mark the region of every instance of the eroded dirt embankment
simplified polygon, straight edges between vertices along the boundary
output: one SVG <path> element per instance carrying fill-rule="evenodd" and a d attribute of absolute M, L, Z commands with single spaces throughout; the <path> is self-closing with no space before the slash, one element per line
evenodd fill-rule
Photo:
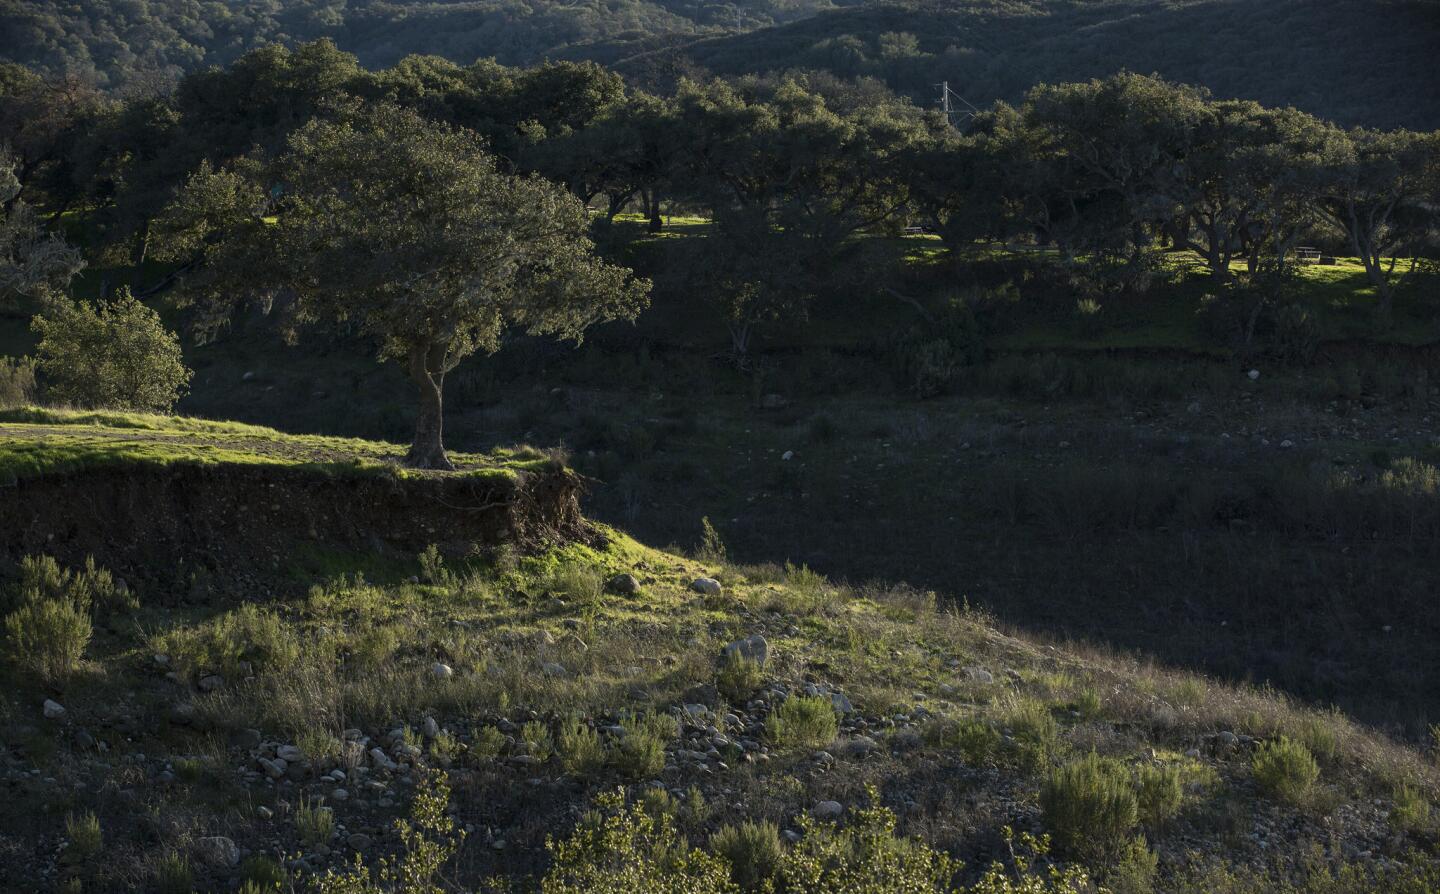
<path fill-rule="evenodd" d="M 412 557 L 433 542 L 451 555 L 508 544 L 524 549 L 585 535 L 586 527 L 578 505 L 583 479 L 560 466 L 511 476 L 439 475 L 401 478 L 388 475 L 326 475 L 304 468 L 176 465 L 161 468 L 140 465 L 86 470 L 22 480 L 0 490 L 0 565 L 7 565 L 27 554 L 47 553 L 72 566 L 91 556 L 128 580 L 148 583 L 147 590 L 183 594 L 220 575 L 245 581 L 283 577 L 297 555 L 348 552 Z"/>

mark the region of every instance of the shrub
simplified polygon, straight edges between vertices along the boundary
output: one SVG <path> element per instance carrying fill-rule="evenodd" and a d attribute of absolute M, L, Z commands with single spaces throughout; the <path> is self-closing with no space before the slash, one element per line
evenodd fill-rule
<path fill-rule="evenodd" d="M 1269 795 L 1289 803 L 1299 805 L 1306 803 L 1319 776 L 1319 768 L 1309 750 L 1301 743 L 1282 736 L 1273 741 L 1262 744 L 1257 750 L 1252 760 L 1252 770 L 1259 787 Z"/>
<path fill-rule="evenodd" d="M 638 803 L 626 807 L 622 792 L 603 794 L 598 800 L 598 810 L 587 815 L 571 836 L 562 840 L 546 839 L 552 865 L 540 883 L 541 894 L 635 894 L 639 892 L 663 892 L 667 894 L 726 894 L 735 890 L 727 864 L 719 858 L 688 846 L 670 817 L 656 818 Z"/>
<path fill-rule="evenodd" d="M 475 733 L 470 752 L 476 759 L 490 760 L 499 756 L 503 751 L 507 743 L 506 736 L 493 726 L 485 726 Z"/>
<path fill-rule="evenodd" d="M 444 767 L 452 764 L 460 757 L 462 750 L 460 741 L 447 731 L 442 730 L 431 740 L 429 748 L 431 756 Z"/>
<path fill-rule="evenodd" d="M 335 823 L 333 810 L 321 802 L 302 797 L 295 811 L 295 822 L 298 834 L 303 842 L 312 848 L 329 842 L 334 833 Z"/>
<path fill-rule="evenodd" d="M 412 803 L 409 818 L 395 822 L 395 829 L 401 840 L 401 856 L 380 859 L 374 867 L 366 866 L 358 854 L 354 864 L 344 872 L 329 870 L 317 880 L 315 890 L 320 894 L 428 894 L 442 890 L 433 882 L 441 867 L 453 857 L 463 841 L 465 832 L 456 829 L 454 821 L 447 813 L 450 791 L 446 777 L 440 773 L 427 773 L 421 780 Z"/>
<path fill-rule="evenodd" d="M 194 874 L 189 861 L 185 854 L 172 850 L 167 852 L 158 859 L 154 868 L 156 891 L 160 894 L 192 894 L 194 886 Z"/>
<path fill-rule="evenodd" d="M 1076 301 L 1075 312 L 1078 330 L 1082 336 L 1093 337 L 1099 334 L 1103 328 L 1103 306 L 1093 298 L 1082 298 Z"/>
<path fill-rule="evenodd" d="M 802 836 L 801 841 L 785 852 L 777 874 L 780 891 L 843 892 L 847 894 L 887 894 L 891 892 L 943 892 L 953 890 L 949 884 L 960 866 L 944 853 L 933 849 L 920 840 L 895 837 L 896 819 L 891 810 L 878 806 L 853 809 L 843 827 L 802 817 L 797 820 Z M 872 803 L 878 802 L 878 793 L 871 787 L 869 793 Z"/>
<path fill-rule="evenodd" d="M 192 373 L 184 366 L 178 336 L 164 327 L 158 315 L 123 288 L 106 304 L 60 300 L 31 322 L 40 339 L 37 346 L 38 370 L 45 376 L 49 395 L 58 401 L 83 407 L 169 412 L 186 389 Z"/>
<path fill-rule="evenodd" d="M 1434 828 L 1431 803 L 1419 789 L 1403 784 L 1394 793 L 1394 806 L 1389 816 L 1389 821 L 1392 827 L 1404 833 L 1422 835 L 1431 832 Z"/>
<path fill-rule="evenodd" d="M 959 721 L 939 721 L 928 726 L 925 732 L 926 739 L 933 747 L 956 750 L 967 765 L 978 766 L 985 764 L 998 752 L 1001 742 L 1000 732 L 991 725 L 977 718 L 967 718 Z"/>
<path fill-rule="evenodd" d="M 1135 776 L 1135 789 L 1140 819 L 1147 827 L 1156 828 L 1164 824 L 1179 811 L 1183 795 L 1181 773 L 1177 767 L 1146 765 L 1139 768 Z"/>
<path fill-rule="evenodd" d="M 0 409 L 10 409 L 33 403 L 35 396 L 35 371 L 36 363 L 33 359 L 25 357 L 18 358 L 0 357 Z"/>
<path fill-rule="evenodd" d="M 88 811 L 79 815 L 67 815 L 65 821 L 66 833 L 70 843 L 67 853 L 73 853 L 77 858 L 86 859 L 99 854 L 103 845 L 102 831 L 98 819 L 94 813 Z"/>
<path fill-rule="evenodd" d="M 430 544 L 419 555 L 418 559 L 421 571 L 419 577 L 422 582 L 433 585 L 448 585 L 451 581 L 451 576 L 445 567 L 443 558 L 436 544 Z"/>
<path fill-rule="evenodd" d="M 288 880 L 288 874 L 282 865 L 272 858 L 257 854 L 249 857 L 240 864 L 239 875 L 246 883 L 254 886 L 255 890 L 266 892 L 279 890 Z"/>
<path fill-rule="evenodd" d="M 529 721 L 521 727 L 521 739 L 526 747 L 526 753 L 542 763 L 549 760 L 554 753 L 554 740 L 548 726 L 538 721 Z"/>
<path fill-rule="evenodd" d="M 108 570 L 98 567 L 92 556 L 87 558 L 85 564 L 80 570 L 64 569 L 51 555 L 23 556 L 20 565 L 21 577 L 13 598 L 4 605 L 11 607 L 47 600 L 61 600 L 69 603 L 79 612 L 90 615 L 117 610 L 132 610 L 139 607 L 139 602 L 129 590 L 116 582 Z"/>
<path fill-rule="evenodd" d="M 92 625 L 88 616 L 66 601 L 50 599 L 26 603 L 4 619 L 8 652 L 14 662 L 51 684 L 61 683 L 77 669 L 92 635 Z"/>
<path fill-rule="evenodd" d="M 721 536 L 711 523 L 708 517 L 702 517 L 701 521 L 702 529 L 702 537 L 700 545 L 696 552 L 696 557 L 705 562 L 718 564 L 726 562 L 727 549 Z"/>
<path fill-rule="evenodd" d="M 746 821 L 738 825 L 727 825 L 710 837 L 710 850 L 725 859 L 730 865 L 732 879 L 745 891 L 755 890 L 775 874 L 784 855 L 784 851 L 777 824 L 766 821 Z"/>
<path fill-rule="evenodd" d="M 1001 725 L 1010 732 L 1012 749 L 1016 764 L 1026 772 L 1036 773 L 1047 764 L 1055 750 L 1058 737 L 1058 726 L 1054 718 L 1045 705 L 1033 699 L 1024 698 L 1017 701 L 1008 708 L 1001 719 Z"/>
<path fill-rule="evenodd" d="M 1139 819 L 1139 808 L 1128 770 L 1120 762 L 1092 754 L 1052 770 L 1041 788 L 1040 802 L 1044 819 L 1062 850 L 1082 859 L 1102 860 L 1121 852 Z"/>
<path fill-rule="evenodd" d="M 639 780 L 653 777 L 661 772 L 665 763 L 665 745 L 679 733 L 673 718 L 654 713 L 625 716 L 620 723 L 625 733 L 611 751 L 610 762 L 623 774 L 632 779 Z"/>
<path fill-rule="evenodd" d="M 246 664 L 253 670 L 284 670 L 297 664 L 301 657 L 301 647 L 294 630 L 277 615 L 249 602 L 196 628 L 174 630 L 157 637 L 155 651 L 169 654 L 183 672 L 194 674 L 203 671 L 218 672 L 229 677 L 241 677 Z"/>
<path fill-rule="evenodd" d="M 562 564 L 549 574 L 543 584 L 547 589 L 555 593 L 564 595 L 579 605 L 592 605 L 600 601 L 604 588 L 604 579 L 598 570 L 584 563 L 577 561 L 570 561 Z"/>
<path fill-rule="evenodd" d="M 766 721 L 766 731 L 773 743 L 779 747 L 797 747 L 818 748 L 829 744 L 838 734 L 838 718 L 830 699 L 822 695 L 812 696 L 792 696 L 779 705 Z"/>
<path fill-rule="evenodd" d="M 592 776 L 603 767 L 606 759 L 605 752 L 598 733 L 578 717 L 573 717 L 562 723 L 558 739 L 558 751 L 562 765 L 567 773 L 580 777 Z"/>
<path fill-rule="evenodd" d="M 730 653 L 723 658 L 716 679 L 716 686 L 718 691 L 733 702 L 744 702 L 763 684 L 762 666 L 754 659 L 735 653 Z"/>

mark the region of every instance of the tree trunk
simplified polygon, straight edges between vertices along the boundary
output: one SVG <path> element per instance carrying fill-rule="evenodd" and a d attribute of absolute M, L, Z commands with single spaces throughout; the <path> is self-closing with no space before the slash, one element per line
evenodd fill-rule
<path fill-rule="evenodd" d="M 147 257 L 150 238 L 150 224 L 148 219 L 137 232 L 131 254 L 131 265 L 137 268 L 144 264 Z"/>
<path fill-rule="evenodd" d="M 649 214 L 648 231 L 653 233 L 660 232 L 663 228 L 663 222 L 660 211 L 660 200 L 658 194 L 652 193 L 650 198 L 649 207 Z"/>
<path fill-rule="evenodd" d="M 410 373 L 417 386 L 419 399 L 415 435 L 410 449 L 405 458 L 406 465 L 416 468 L 453 471 L 455 467 L 449 460 L 443 446 L 443 387 L 444 371 L 436 360 L 437 350 L 432 347 L 428 350 L 421 348 L 412 349 L 410 360 Z"/>

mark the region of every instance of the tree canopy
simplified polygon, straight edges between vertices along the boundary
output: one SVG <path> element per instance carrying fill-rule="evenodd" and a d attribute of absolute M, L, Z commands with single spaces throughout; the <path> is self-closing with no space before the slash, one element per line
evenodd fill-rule
<path fill-rule="evenodd" d="M 294 332 L 309 324 L 342 324 L 378 341 L 380 358 L 402 362 L 420 391 L 420 411 L 409 461 L 418 467 L 449 468 L 441 437 L 443 377 L 472 352 L 495 352 L 509 327 L 580 340 L 586 327 L 600 320 L 633 317 L 645 304 L 648 284 L 593 255 L 584 205 L 561 188 L 538 177 L 503 173 L 476 133 L 433 122 L 392 104 L 346 108 L 302 126 L 275 157 L 251 156 L 225 168 L 201 167 L 166 213 L 164 245 L 169 258 L 199 261 L 182 286 L 184 300 L 197 306 L 199 326 L 211 331 L 225 324 L 237 301 L 247 297 L 279 304 Z"/>

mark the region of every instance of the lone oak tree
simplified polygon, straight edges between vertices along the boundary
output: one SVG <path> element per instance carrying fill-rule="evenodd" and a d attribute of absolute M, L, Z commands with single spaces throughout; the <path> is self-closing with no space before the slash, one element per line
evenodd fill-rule
<path fill-rule="evenodd" d="M 246 158 L 220 171 L 202 166 L 167 210 L 162 231 L 166 254 L 195 264 L 181 286 L 181 302 L 194 306 L 201 334 L 223 327 L 240 301 L 285 299 L 288 336 L 307 324 L 337 324 L 379 341 L 381 359 L 402 361 L 419 391 L 418 419 L 406 463 L 419 468 L 452 469 L 441 442 L 444 376 L 472 352 L 496 352 L 508 327 L 580 340 L 585 328 L 598 321 L 634 317 L 647 302 L 649 283 L 594 256 L 585 207 L 561 187 L 538 177 L 502 173 L 477 134 L 430 121 L 393 105 L 345 108 L 338 114 L 313 120 L 292 134 L 286 149 L 273 159 Z"/>

